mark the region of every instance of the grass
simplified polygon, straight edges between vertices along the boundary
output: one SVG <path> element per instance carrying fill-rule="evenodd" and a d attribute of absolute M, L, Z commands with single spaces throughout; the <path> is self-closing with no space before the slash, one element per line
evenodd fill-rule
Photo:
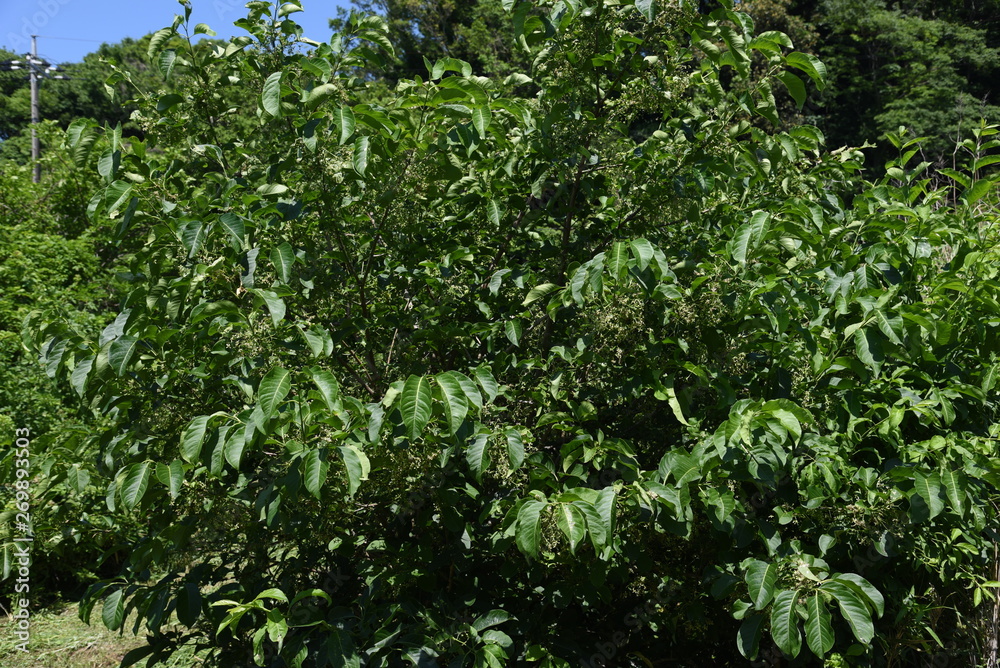
<path fill-rule="evenodd" d="M 78 618 L 78 603 L 65 603 L 32 613 L 28 651 L 24 653 L 15 647 L 19 641 L 15 635 L 15 621 L 9 616 L 4 616 L 0 621 L 4 627 L 0 631 L 0 665 L 4 668 L 116 668 L 125 654 L 129 651 L 144 644 L 143 638 L 130 635 L 131 623 L 125 623 L 126 632 L 122 635 L 105 628 L 99 621 L 100 609 L 95 612 L 93 625 L 87 625 Z M 159 665 L 183 668 L 199 665 L 199 660 L 188 654 L 184 656 L 176 655 L 169 663 Z M 146 664 L 142 660 L 138 665 Z"/>
<path fill-rule="evenodd" d="M 20 642 L 14 634 L 15 622 L 9 615 L 3 619 L 3 628 L 0 632 L 0 664 L 6 668 L 111 668 L 117 666 L 126 652 L 142 644 L 142 640 L 130 635 L 120 636 L 97 623 L 89 626 L 79 619 L 77 603 L 58 605 L 43 611 L 34 612 L 31 618 L 30 639 L 25 653 L 15 647 Z"/>

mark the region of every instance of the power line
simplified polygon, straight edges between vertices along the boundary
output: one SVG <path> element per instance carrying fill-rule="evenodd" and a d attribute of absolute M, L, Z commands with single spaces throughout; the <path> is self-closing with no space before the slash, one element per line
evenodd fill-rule
<path fill-rule="evenodd" d="M 98 40 L 75 38 L 58 37 L 52 36 L 46 36 L 38 35 L 35 37 L 40 37 L 48 39 L 52 39 L 68 41 L 75 41 L 96 43 L 100 44 L 105 42 L 104 41 Z"/>
<path fill-rule="evenodd" d="M 34 163 L 33 182 L 38 184 L 41 175 L 40 154 L 40 143 L 35 126 L 40 122 L 40 117 L 38 87 L 39 80 L 44 78 L 57 79 L 68 79 L 69 77 L 54 73 L 64 71 L 43 59 L 38 59 L 37 46 L 37 35 L 32 35 L 31 52 L 25 56 L 24 60 L 13 59 L 0 62 L 0 71 L 14 71 L 24 69 L 28 70 L 28 77 L 30 81 L 31 107 L 32 159 Z"/>

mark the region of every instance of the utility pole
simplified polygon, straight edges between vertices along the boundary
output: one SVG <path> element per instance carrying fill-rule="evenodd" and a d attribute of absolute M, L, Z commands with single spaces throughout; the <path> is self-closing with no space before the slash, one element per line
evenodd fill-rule
<path fill-rule="evenodd" d="M 34 166 L 33 183 L 39 183 L 41 174 L 40 157 L 40 141 L 37 132 L 36 126 L 40 121 L 38 86 L 38 75 L 36 71 L 36 66 L 39 62 L 37 58 L 37 35 L 31 35 L 31 55 L 29 61 L 30 65 L 29 70 L 31 101 L 31 108 L 32 160 Z"/>
<path fill-rule="evenodd" d="M 31 35 L 31 53 L 26 56 L 26 61 L 14 60 L 0 61 L 0 71 L 10 71 L 24 69 L 28 69 L 29 74 L 31 101 L 31 124 L 32 146 L 33 178 L 34 184 L 40 182 L 41 173 L 40 158 L 40 140 L 38 136 L 36 126 L 40 121 L 39 90 L 39 82 L 40 78 L 65 79 L 70 79 L 65 76 L 51 74 L 62 70 L 37 57 L 37 35 Z"/>

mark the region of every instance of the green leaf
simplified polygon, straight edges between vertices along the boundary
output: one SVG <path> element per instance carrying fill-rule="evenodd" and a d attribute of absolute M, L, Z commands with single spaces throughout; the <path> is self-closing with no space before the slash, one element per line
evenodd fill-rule
<path fill-rule="evenodd" d="M 325 83 L 314 87 L 306 95 L 305 104 L 308 109 L 314 109 L 319 106 L 322 102 L 328 99 L 338 91 L 338 86 L 330 83 Z"/>
<path fill-rule="evenodd" d="M 160 53 L 157 62 L 159 70 L 164 80 L 169 83 L 176 60 L 176 51 L 173 49 L 167 49 Z"/>
<path fill-rule="evenodd" d="M 778 571 L 777 564 L 756 560 L 749 565 L 745 574 L 745 579 L 752 602 L 757 610 L 763 610 L 773 597 Z"/>
<path fill-rule="evenodd" d="M 254 600 L 257 601 L 267 599 L 280 601 L 284 603 L 288 603 L 288 598 L 280 588 L 269 588 L 259 593 Z"/>
<path fill-rule="evenodd" d="M 962 472 L 958 470 L 951 470 L 945 469 L 940 474 L 941 483 L 944 488 L 953 512 L 960 516 L 964 515 L 966 481 Z"/>
<path fill-rule="evenodd" d="M 496 201 L 492 198 L 487 200 L 486 206 L 488 219 L 494 227 L 499 227 L 501 220 L 501 213 L 500 208 Z"/>
<path fill-rule="evenodd" d="M 287 396 L 291 388 L 290 371 L 280 367 L 275 367 L 264 376 L 260 383 L 258 391 L 258 405 L 266 420 L 270 420 L 279 406 Z"/>
<path fill-rule="evenodd" d="M 197 584 L 193 582 L 187 582 L 180 591 L 177 601 L 177 612 L 178 620 L 183 624 L 189 627 L 193 626 L 197 621 L 201 613 L 202 607 L 202 598 Z"/>
<path fill-rule="evenodd" d="M 731 253 L 734 260 L 741 264 L 746 264 L 750 253 L 759 246 L 767 232 L 769 226 L 770 214 L 764 211 L 756 211 L 750 221 L 739 228 L 733 238 L 730 247 Z"/>
<path fill-rule="evenodd" d="M 329 357 L 333 351 L 333 342 L 328 330 L 320 325 L 314 325 L 311 329 L 299 329 L 313 357 Z"/>
<path fill-rule="evenodd" d="M 798 625 L 798 615 L 796 611 L 798 595 L 797 591 L 782 590 L 775 596 L 770 615 L 771 627 L 771 635 L 778 647 L 785 654 L 793 658 L 797 656 L 801 650 L 801 635 Z"/>
<path fill-rule="evenodd" d="M 997 363 L 990 366 L 982 376 L 980 388 L 985 392 L 989 392 L 999 385 L 1000 385 L 1000 363 Z"/>
<path fill-rule="evenodd" d="M 807 615 L 805 626 L 807 644 L 810 649 L 817 657 L 822 658 L 832 649 L 835 639 L 831 623 L 832 616 L 827 608 L 822 596 L 817 593 L 808 598 L 806 604 Z"/>
<path fill-rule="evenodd" d="M 137 346 L 138 340 L 135 336 L 123 336 L 112 342 L 109 348 L 108 355 L 108 361 L 111 367 L 119 377 L 124 375 Z"/>
<path fill-rule="evenodd" d="M 473 438 L 466 451 L 466 460 L 474 476 L 477 481 L 481 480 L 482 473 L 489 466 L 490 462 L 488 455 L 488 443 L 489 439 L 487 434 L 478 434 Z"/>
<path fill-rule="evenodd" d="M 183 246 L 188 251 L 187 258 L 194 258 L 201 248 L 204 242 L 207 231 L 207 227 L 199 221 L 192 221 L 184 225 L 181 231 L 181 238 Z"/>
<path fill-rule="evenodd" d="M 488 106 L 488 96 L 482 86 L 470 79 L 456 76 L 450 76 L 440 81 L 439 86 L 442 88 L 461 91 L 463 93 L 477 105 Z"/>
<path fill-rule="evenodd" d="M 102 620 L 105 626 L 111 630 L 117 630 L 121 627 L 124 616 L 124 610 L 123 589 L 118 588 L 104 600 L 102 611 Z"/>
<path fill-rule="evenodd" d="M 941 488 L 939 474 L 936 472 L 926 475 L 918 471 L 914 473 L 914 490 L 924 501 L 928 509 L 929 513 L 928 519 L 932 519 L 944 510 L 944 503 L 940 495 Z"/>
<path fill-rule="evenodd" d="M 73 369 L 73 374 L 70 378 L 70 384 L 79 396 L 82 397 L 86 394 L 87 388 L 87 379 L 90 375 L 90 371 L 94 366 L 94 357 L 88 357 L 79 361 Z"/>
<path fill-rule="evenodd" d="M 284 71 L 277 71 L 268 76 L 264 84 L 261 98 L 263 110 L 273 117 L 279 117 L 281 114 L 281 88 Z"/>
<path fill-rule="evenodd" d="M 338 144 L 342 145 L 346 144 L 355 131 L 356 123 L 355 117 L 351 107 L 346 105 L 336 109 L 333 113 L 333 120 L 334 126 L 339 132 Z"/>
<path fill-rule="evenodd" d="M 339 385 L 336 379 L 330 371 L 316 367 L 312 367 L 309 371 L 311 378 L 319 391 L 327 408 L 334 411 L 336 399 L 339 395 Z"/>
<path fill-rule="evenodd" d="M 361 482 L 368 479 L 371 467 L 370 462 L 366 454 L 354 445 L 339 446 L 339 450 L 348 474 L 349 493 L 352 497 L 356 494 Z"/>
<path fill-rule="evenodd" d="M 493 609 L 475 619 L 471 625 L 477 632 L 481 633 L 490 628 L 514 619 L 510 614 L 503 610 L 499 609 Z"/>
<path fill-rule="evenodd" d="M 628 245 L 624 242 L 614 242 L 607 261 L 607 266 L 613 276 L 620 279 L 627 267 L 628 255 Z"/>
<path fill-rule="evenodd" d="M 132 184 L 121 180 L 118 180 L 108 186 L 105 192 L 104 200 L 106 208 L 106 212 L 109 217 L 114 217 L 118 211 L 131 197 L 133 188 Z"/>
<path fill-rule="evenodd" d="M 572 502 L 581 512 L 586 519 L 588 531 L 596 551 L 607 545 L 610 538 L 606 530 L 599 514 L 593 505 L 583 500 L 577 500 Z"/>
<path fill-rule="evenodd" d="M 190 463 L 197 461 L 204 441 L 206 426 L 210 416 L 198 416 L 189 422 L 181 436 L 180 453 L 183 459 Z"/>
<path fill-rule="evenodd" d="M 671 473 L 676 479 L 675 485 L 679 487 L 690 482 L 697 480 L 702 477 L 701 466 L 699 461 L 695 456 L 679 453 L 671 458 Z"/>
<path fill-rule="evenodd" d="M 836 575 L 832 580 L 844 583 L 861 595 L 874 609 L 880 618 L 884 613 L 884 599 L 881 593 L 868 581 L 859 575 L 850 573 Z"/>
<path fill-rule="evenodd" d="M 447 372 L 436 375 L 435 379 L 442 392 L 445 411 L 449 426 L 450 434 L 454 435 L 460 428 L 468 412 L 468 400 L 460 382 L 453 372 Z"/>
<path fill-rule="evenodd" d="M 763 623 L 767 617 L 762 613 L 756 612 L 746 616 L 743 620 L 737 634 L 737 647 L 741 654 L 747 659 L 752 661 L 756 658 L 759 648 L 759 644 L 762 633 Z"/>
<path fill-rule="evenodd" d="M 481 139 L 486 137 L 487 130 L 492 118 L 490 110 L 487 106 L 478 106 L 472 109 L 472 121 Z"/>
<path fill-rule="evenodd" d="M 826 66 L 815 56 L 800 52 L 791 52 L 785 58 L 786 64 L 802 71 L 808 75 L 814 82 L 818 90 L 824 90 L 827 75 Z"/>
<path fill-rule="evenodd" d="M 504 325 L 505 334 L 508 340 L 516 347 L 519 345 L 519 341 L 522 331 L 520 320 L 516 319 L 508 320 Z"/>
<path fill-rule="evenodd" d="M 113 180 L 116 173 L 119 167 L 120 155 L 119 151 L 114 151 L 108 149 L 101 154 L 97 166 L 99 175 L 103 177 L 106 183 L 110 184 Z"/>
<path fill-rule="evenodd" d="M 268 183 L 270 184 L 265 184 L 258 187 L 255 192 L 259 195 L 266 197 L 269 196 L 279 196 L 285 194 L 288 190 L 286 185 L 275 183 Z"/>
<path fill-rule="evenodd" d="M 653 257 L 654 253 L 652 245 L 645 239 L 640 238 L 630 241 L 629 245 L 636 260 L 636 266 L 640 271 L 644 271 Z"/>
<path fill-rule="evenodd" d="M 646 20 L 651 22 L 655 19 L 658 9 L 657 4 L 657 0 L 635 0 L 635 6 L 646 19 Z"/>
<path fill-rule="evenodd" d="M 302 460 L 302 477 L 303 483 L 307 491 L 317 499 L 321 499 L 321 491 L 328 475 L 329 465 L 327 461 L 327 452 L 326 448 L 318 448 L 310 451 Z"/>
<path fill-rule="evenodd" d="M 527 306 L 547 295 L 560 287 L 551 283 L 545 283 L 531 289 L 522 303 L 522 306 Z"/>
<path fill-rule="evenodd" d="M 359 175 L 364 176 L 366 170 L 369 162 L 369 155 L 370 149 L 368 136 L 361 136 L 356 139 L 353 152 L 352 163 L 355 170 Z"/>
<path fill-rule="evenodd" d="M 431 417 L 432 401 L 433 396 L 429 380 L 422 376 L 411 375 L 405 382 L 400 399 L 400 410 L 409 440 L 415 441 L 419 438 Z"/>
<path fill-rule="evenodd" d="M 557 525 L 570 542 L 571 553 L 575 553 L 575 549 L 585 535 L 586 521 L 581 511 L 575 506 L 570 503 L 561 503 L 557 504 L 556 515 L 556 521 Z"/>
<path fill-rule="evenodd" d="M 90 482 L 90 473 L 77 462 L 67 472 L 67 481 L 72 489 L 79 494 L 83 494 Z"/>
<path fill-rule="evenodd" d="M 457 371 L 447 371 L 446 374 L 454 378 L 458 383 L 469 402 L 480 410 L 483 408 L 483 401 L 481 392 L 474 381 L 467 376 Z"/>
<path fill-rule="evenodd" d="M 883 309 L 873 309 L 873 314 L 877 325 L 882 332 L 889 340 L 897 345 L 904 345 L 901 337 L 903 330 L 902 318 L 898 316 L 890 317 Z"/>
<path fill-rule="evenodd" d="M 802 109 L 806 100 L 806 90 L 805 85 L 799 77 L 789 72 L 782 72 L 776 76 L 783 84 L 796 104 L 797 108 L 800 110 Z"/>
<path fill-rule="evenodd" d="M 159 52 L 162 47 L 175 33 L 175 29 L 171 27 L 167 28 L 163 28 L 157 31 L 151 36 L 147 52 L 147 55 L 151 61 Z"/>
<path fill-rule="evenodd" d="M 499 393 L 499 388 L 497 382 L 490 371 L 488 367 L 481 366 L 474 369 L 474 375 L 485 393 L 487 398 L 487 403 L 492 403 Z"/>
<path fill-rule="evenodd" d="M 857 329 L 854 333 L 856 352 L 859 360 L 874 370 L 877 374 L 884 360 L 884 356 L 878 332 L 870 327 L 864 327 Z"/>
<path fill-rule="evenodd" d="M 616 510 L 617 495 L 614 487 L 606 487 L 601 491 L 593 505 L 599 516 L 609 542 L 613 536 L 615 528 Z"/>
<path fill-rule="evenodd" d="M 663 391 L 658 391 L 653 395 L 660 400 L 666 399 L 675 417 L 681 424 L 686 425 L 690 424 L 684 415 L 675 390 L 673 377 L 668 377 L 662 382 Z"/>
<path fill-rule="evenodd" d="M 968 206 L 979 200 L 991 191 L 997 184 L 990 179 L 981 179 L 974 182 L 971 187 L 962 192 L 962 197 Z"/>
<path fill-rule="evenodd" d="M 242 424 L 230 432 L 224 446 L 224 458 L 233 468 L 238 470 L 246 443 L 246 431 L 248 427 L 246 424 Z"/>
<path fill-rule="evenodd" d="M 275 291 L 254 288 L 249 291 L 256 295 L 267 306 L 272 322 L 273 326 L 277 327 L 284 318 L 286 313 L 286 307 L 283 299 Z"/>
<path fill-rule="evenodd" d="M 156 468 L 156 476 L 159 481 L 168 488 L 171 499 L 176 499 L 179 494 L 183 484 L 184 475 L 183 466 L 180 460 L 172 460 L 169 465 L 161 463 L 157 463 Z"/>
<path fill-rule="evenodd" d="M 152 471 L 151 461 L 143 461 L 129 466 L 121 484 L 120 495 L 124 506 L 128 509 L 133 509 L 140 503 L 148 488 Z"/>
<path fill-rule="evenodd" d="M 220 216 L 219 221 L 226 230 L 233 242 L 237 245 L 240 250 L 244 249 L 246 245 L 246 235 L 245 226 L 242 218 L 235 214 L 226 212 Z"/>
<path fill-rule="evenodd" d="M 518 513 L 515 537 L 518 548 L 526 555 L 537 558 L 541 541 L 541 513 L 547 507 L 546 503 L 533 499 L 529 499 L 521 507 Z"/>
<path fill-rule="evenodd" d="M 869 644 L 874 635 L 874 628 L 868 608 L 858 595 L 849 587 L 843 583 L 834 580 L 822 584 L 820 589 L 828 593 L 837 600 L 841 614 L 850 626 L 856 639 L 863 644 Z"/>
<path fill-rule="evenodd" d="M 295 258 L 293 249 L 287 242 L 283 242 L 278 246 L 271 250 L 270 258 L 277 274 L 283 283 L 288 283 L 291 278 L 291 271 Z"/>
<path fill-rule="evenodd" d="M 524 459 L 524 448 L 520 432 L 519 430 L 513 427 L 509 427 L 505 431 L 507 450 L 511 468 L 516 470 L 520 467 Z"/>

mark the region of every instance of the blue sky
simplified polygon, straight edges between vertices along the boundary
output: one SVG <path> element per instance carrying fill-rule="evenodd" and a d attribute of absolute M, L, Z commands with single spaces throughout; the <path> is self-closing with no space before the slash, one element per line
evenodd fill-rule
<path fill-rule="evenodd" d="M 30 51 L 30 34 L 38 34 L 38 54 L 53 63 L 78 62 L 87 54 L 97 49 L 102 42 L 115 43 L 126 37 L 137 38 L 171 24 L 174 15 L 183 11 L 177 0 L 0 0 L 0 46 L 20 54 Z M 245 15 L 244 0 L 193 0 L 192 24 L 207 23 L 222 39 L 242 32 L 231 24 Z M 291 16 L 304 28 L 304 35 L 323 42 L 331 35 L 326 19 L 336 15 L 337 6 L 350 6 L 349 0 L 303 0 L 302 5 L 305 11 Z"/>

